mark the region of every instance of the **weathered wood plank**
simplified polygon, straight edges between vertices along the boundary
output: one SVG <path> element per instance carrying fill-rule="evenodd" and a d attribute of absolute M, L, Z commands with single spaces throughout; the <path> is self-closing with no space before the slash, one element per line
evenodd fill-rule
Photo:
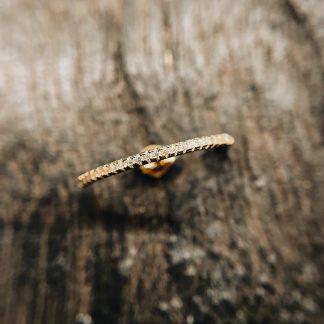
<path fill-rule="evenodd" d="M 323 187 L 324 182 L 323 151 L 323 5 L 321 1 L 223 1 L 46 1 L 18 0 L 4 2 L 0 7 L 0 182 L 0 323 L 63 323 L 152 322 L 199 323 L 226 322 L 314 322 L 323 320 Z M 149 179 L 134 171 L 104 180 L 83 191 L 76 186 L 76 176 L 92 167 L 136 152 L 149 143 L 171 143 L 192 137 L 227 132 L 236 138 L 235 146 L 229 151 L 194 153 L 180 159 L 169 175 L 159 180 Z"/>

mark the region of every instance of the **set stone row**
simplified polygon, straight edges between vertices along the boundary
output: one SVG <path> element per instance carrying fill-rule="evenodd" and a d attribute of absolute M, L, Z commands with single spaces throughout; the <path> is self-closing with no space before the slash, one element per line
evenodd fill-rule
<path fill-rule="evenodd" d="M 141 166 L 152 162 L 156 162 L 168 158 L 199 150 L 207 149 L 222 145 L 229 145 L 233 144 L 233 138 L 227 134 L 220 134 L 218 135 L 206 136 L 192 139 L 170 145 L 162 146 L 158 148 L 142 152 L 123 159 L 120 159 L 102 166 L 96 168 L 81 175 L 78 179 L 84 185 L 105 177 L 119 173 L 133 168 L 137 166 Z"/>

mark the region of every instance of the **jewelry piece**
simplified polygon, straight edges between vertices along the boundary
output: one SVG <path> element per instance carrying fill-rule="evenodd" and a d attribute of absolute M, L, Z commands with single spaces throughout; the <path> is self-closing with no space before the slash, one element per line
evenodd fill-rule
<path fill-rule="evenodd" d="M 98 167 L 80 175 L 78 178 L 81 188 L 99 180 L 131 169 L 135 167 L 139 167 L 143 173 L 146 173 L 158 178 L 159 177 L 166 173 L 175 161 L 177 155 L 182 155 L 191 152 L 210 149 L 216 147 L 234 145 L 234 137 L 225 133 L 222 134 L 200 137 L 172 144 L 168 145 L 151 145 L 146 147 L 140 153 L 126 157 Z"/>
<path fill-rule="evenodd" d="M 159 178 L 168 172 L 171 167 L 176 160 L 177 159 L 174 155 L 174 157 L 170 157 L 156 162 L 153 162 L 146 164 L 140 166 L 140 171 L 141 169 L 142 173 L 147 174 L 155 178 Z M 162 147 L 162 145 L 153 144 L 145 147 L 142 151 L 143 152 L 148 151 Z"/>

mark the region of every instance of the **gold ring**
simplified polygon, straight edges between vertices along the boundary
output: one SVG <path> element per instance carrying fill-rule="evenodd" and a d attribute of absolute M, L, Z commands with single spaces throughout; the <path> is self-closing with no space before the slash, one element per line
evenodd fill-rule
<path fill-rule="evenodd" d="M 132 169 L 136 167 L 140 167 L 143 173 L 147 173 L 155 177 L 159 177 L 165 173 L 174 162 L 176 156 L 200 150 L 206 150 L 216 147 L 233 145 L 235 139 L 230 135 L 225 133 L 223 134 L 199 137 L 168 145 L 150 145 L 144 148 L 140 153 L 123 158 L 98 167 L 82 174 L 78 178 L 81 187 L 85 187 L 90 184 L 104 178 Z"/>

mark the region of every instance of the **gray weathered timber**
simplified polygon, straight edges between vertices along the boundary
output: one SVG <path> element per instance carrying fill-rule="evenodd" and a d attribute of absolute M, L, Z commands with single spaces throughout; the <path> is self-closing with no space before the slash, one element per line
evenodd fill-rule
<path fill-rule="evenodd" d="M 66 1 L 0 0 L 0 323 L 140 323 L 319 323 L 323 322 L 324 283 L 323 268 L 324 225 L 323 78 L 324 10 L 323 1 L 282 0 L 152 1 Z M 101 181 L 84 190 L 78 189 L 76 177 L 91 168 L 137 152 L 150 143 L 167 144 L 195 137 L 224 132 L 234 135 L 236 141 L 232 149 L 194 153 L 181 157 L 170 173 L 162 179 L 152 180 L 133 170 Z"/>

